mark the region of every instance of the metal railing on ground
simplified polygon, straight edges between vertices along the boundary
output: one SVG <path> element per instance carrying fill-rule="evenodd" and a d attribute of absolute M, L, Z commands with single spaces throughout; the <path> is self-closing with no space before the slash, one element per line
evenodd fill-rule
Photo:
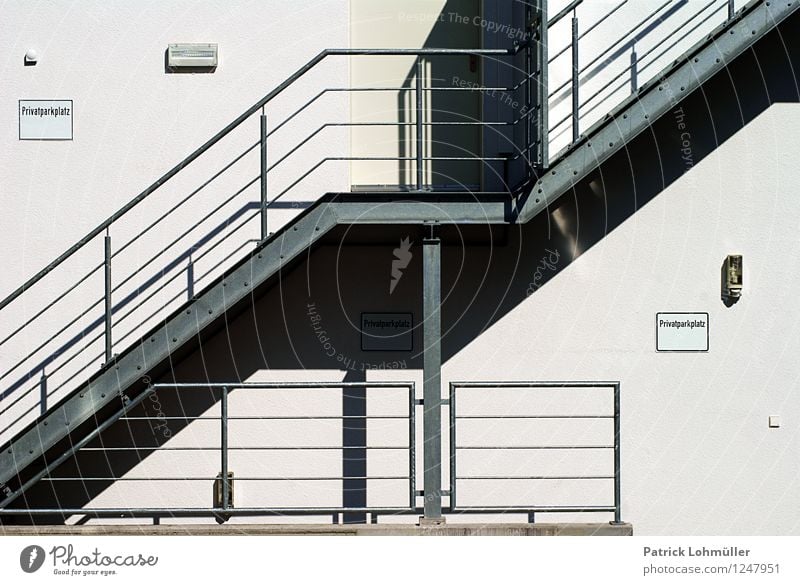
<path fill-rule="evenodd" d="M 534 513 L 575 513 L 610 512 L 614 514 L 614 522 L 621 523 L 620 395 L 620 382 L 454 382 L 450 384 L 450 450 L 450 513 L 526 513 L 532 521 Z M 556 497 L 576 484 L 593 482 L 601 495 L 585 494 L 596 499 L 592 502 L 546 503 L 544 497 Z M 469 452 L 482 452 L 488 456 L 469 461 L 473 473 L 461 474 L 457 462 Z M 514 496 L 525 501 L 509 504 L 496 501 L 509 496 L 497 488 L 498 484 L 514 485 Z M 459 482 L 472 484 L 469 505 L 458 504 Z M 567 433 L 551 424 L 577 420 L 579 424 L 570 426 Z M 530 484 L 549 484 L 550 493 L 540 494 Z M 535 459 L 535 469 L 528 471 L 533 454 L 547 453 L 547 457 Z M 498 393 L 504 389 L 513 390 L 504 404 Z M 493 422 L 464 430 L 466 423 L 484 423 Z M 575 396 L 581 390 L 605 394 Z M 469 407 L 465 409 L 466 391 L 472 394 Z M 501 461 L 501 455 L 514 453 L 510 461 Z M 609 501 L 597 501 L 610 491 L 612 496 Z M 584 471 L 587 467 L 599 470 L 589 475 Z M 525 397 L 525 391 L 535 391 L 537 395 Z M 567 412 L 568 408 L 577 408 L 578 412 Z M 524 471 L 510 474 L 507 469 Z M 510 427 L 513 422 L 519 423 L 516 428 Z M 492 442 L 484 442 L 488 435 Z M 474 483 L 484 487 L 475 489 Z"/>
<path fill-rule="evenodd" d="M 102 490 L 95 486 L 144 482 L 167 484 L 166 491 L 197 500 L 197 488 L 211 500 L 212 486 L 219 492 L 216 506 L 177 506 L 161 508 L 131 505 L 132 491 L 117 506 L 72 508 L 67 507 L 15 509 L 7 507 L 16 497 L 9 497 L 0 503 L 0 515 L 108 518 L 130 517 L 141 518 L 215 517 L 222 521 L 232 516 L 309 516 L 351 514 L 371 514 L 374 521 L 378 515 L 416 512 L 416 407 L 414 382 L 267 382 L 263 383 L 160 383 L 151 385 L 146 392 L 128 404 L 86 438 L 67 449 L 26 482 L 17 495 L 38 482 L 49 482 L 60 485 L 53 491 L 65 493 L 69 488 L 97 496 Z M 113 474 L 109 475 L 59 475 L 56 470 L 72 457 L 94 451 L 104 455 L 110 469 L 114 459 L 124 452 L 135 454 L 134 467 L 156 453 L 183 454 L 190 458 L 205 453 L 216 453 L 215 474 L 186 473 L 186 466 L 197 468 L 197 460 L 172 463 L 170 475 Z M 298 491 L 314 492 L 308 485 L 325 484 L 326 499 L 341 498 L 341 505 L 303 505 L 289 506 L 257 505 L 233 506 L 233 485 L 243 482 L 260 484 L 257 494 L 249 493 L 249 499 L 264 499 L 269 491 L 272 498 L 289 499 Z M 131 438 L 137 436 L 132 426 L 146 424 L 155 435 L 172 422 L 187 425 L 163 443 L 147 440 L 126 445 L 107 445 L 101 436 L 113 423 L 128 424 Z M 346 393 L 360 391 L 351 399 L 359 402 L 357 414 L 345 414 L 344 409 L 324 414 L 308 414 L 317 395 L 298 401 L 302 394 L 317 391 L 338 392 L 340 406 Z M 283 462 L 295 464 L 301 454 L 324 454 L 324 469 L 303 469 L 303 474 L 279 472 L 280 462 L 264 460 L 270 454 L 286 455 Z M 289 391 L 273 409 L 283 405 L 281 414 L 258 411 L 258 398 L 241 396 L 245 392 L 272 392 Z M 187 414 L 196 392 L 208 391 L 219 412 L 208 410 L 199 415 Z M 376 481 L 395 485 L 382 496 L 394 505 L 368 505 Z M 402 454 L 373 462 L 380 467 L 398 468 L 393 473 L 368 473 L 369 453 Z M 208 428 L 191 434 L 190 423 L 218 425 L 216 446 L 208 442 Z M 180 392 L 175 402 L 181 412 L 164 413 L 165 393 Z M 154 414 L 139 413 L 137 408 L 153 400 L 157 393 L 162 395 Z M 318 444 L 307 425 L 320 423 L 326 428 L 314 431 L 316 435 L 328 436 L 329 444 Z M 239 394 L 239 411 L 232 412 L 228 401 L 233 393 Z M 361 433 L 355 442 L 346 440 L 342 433 L 352 428 Z M 349 492 L 356 492 L 362 506 L 348 505 Z M 346 463 L 356 462 L 360 475 L 346 472 Z M 232 476 L 231 453 L 237 453 L 237 474 Z M 191 444 L 180 444 L 180 431 L 191 435 Z M 367 428 L 369 421 L 390 426 L 386 429 Z M 272 472 L 242 470 L 246 463 L 251 468 L 267 468 Z M 247 427 L 234 432 L 230 426 L 239 424 Z M 287 408 L 294 400 L 302 406 Z M 373 392 L 381 392 L 382 398 L 373 397 Z M 343 473 L 328 473 L 338 467 Z M 377 436 L 370 442 L 368 432 Z"/>

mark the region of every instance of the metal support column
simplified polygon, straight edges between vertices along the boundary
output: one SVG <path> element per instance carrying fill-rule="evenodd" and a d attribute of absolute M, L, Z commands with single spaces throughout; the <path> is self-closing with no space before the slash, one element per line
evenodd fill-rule
<path fill-rule="evenodd" d="M 734 0 L 728 0 L 728 20 L 732 19 L 735 13 L 735 11 Z"/>
<path fill-rule="evenodd" d="M 104 255 L 105 289 L 104 293 L 105 305 L 105 315 L 104 319 L 105 331 L 105 358 L 106 362 L 110 361 L 112 357 L 112 335 L 111 331 L 112 327 L 111 282 L 111 261 L 112 257 L 111 238 L 108 232 L 106 232 L 105 240 Z"/>
<path fill-rule="evenodd" d="M 418 57 L 416 63 L 416 139 L 416 154 L 417 190 L 422 190 L 424 186 L 423 162 L 423 149 L 424 145 L 423 140 L 423 88 L 424 66 L 422 58 Z"/>
<path fill-rule="evenodd" d="M 261 195 L 261 207 L 260 211 L 261 219 L 261 240 L 267 239 L 268 234 L 268 222 L 267 214 L 268 208 L 267 173 L 268 169 L 267 156 L 267 117 L 263 112 L 260 118 L 260 153 L 261 175 L 260 181 Z"/>
<path fill-rule="evenodd" d="M 439 519 L 442 515 L 441 472 L 441 339 L 441 242 L 434 226 L 428 226 L 430 231 L 423 240 L 423 388 L 424 411 L 423 415 L 424 461 L 424 519 Z"/>
<path fill-rule="evenodd" d="M 344 507 L 350 509 L 362 509 L 367 507 L 367 419 L 367 386 L 344 386 L 342 396 L 342 435 L 342 487 L 343 491 L 342 502 Z M 341 515 L 342 524 L 361 524 L 367 522 L 367 515 L 363 512 L 348 512 Z M 343 382 L 352 383 L 366 382 L 366 371 L 348 370 Z"/>
<path fill-rule="evenodd" d="M 572 21 L 572 128 L 573 142 L 577 142 L 580 135 L 580 118 L 579 113 L 580 109 L 579 88 L 580 81 L 579 58 L 579 39 L 578 18 L 573 16 Z"/>
<path fill-rule="evenodd" d="M 638 56 L 635 47 L 633 45 L 630 60 L 631 84 L 631 94 L 638 92 Z"/>
<path fill-rule="evenodd" d="M 620 421 L 620 383 L 614 384 L 614 509 L 614 524 L 618 524 L 622 523 L 621 516 L 621 459 L 620 446 L 621 442 L 620 435 L 620 430 L 621 426 Z"/>

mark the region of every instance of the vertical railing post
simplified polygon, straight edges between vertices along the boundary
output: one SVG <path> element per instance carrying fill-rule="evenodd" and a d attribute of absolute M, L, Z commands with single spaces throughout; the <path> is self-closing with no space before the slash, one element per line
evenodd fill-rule
<path fill-rule="evenodd" d="M 572 125 L 573 143 L 578 140 L 580 133 L 580 121 L 579 112 L 580 108 L 579 93 L 579 41 L 578 18 L 573 15 L 572 22 Z"/>
<path fill-rule="evenodd" d="M 615 383 L 614 388 L 614 466 L 614 523 L 618 524 L 622 523 L 621 516 L 621 459 L 620 446 L 621 442 L 620 437 L 620 383 Z"/>
<path fill-rule="evenodd" d="M 47 376 L 45 371 L 43 367 L 42 374 L 40 380 L 40 411 L 43 415 L 47 410 L 47 400 L 48 396 L 47 381 Z"/>
<path fill-rule="evenodd" d="M 104 269 L 105 275 L 104 284 L 105 315 L 104 319 L 105 323 L 105 359 L 107 363 L 112 359 L 112 315 L 111 292 L 111 263 L 112 259 L 111 248 L 111 236 L 107 230 L 104 241 Z"/>
<path fill-rule="evenodd" d="M 549 94 L 548 33 L 548 18 L 547 1 L 539 0 L 539 41 L 537 53 L 537 66 L 539 75 L 538 92 L 537 116 L 538 136 L 538 152 L 537 156 L 539 167 L 546 170 L 549 166 Z"/>
<path fill-rule="evenodd" d="M 441 242 L 435 225 L 429 225 L 430 232 L 423 240 L 423 300 L 423 397 L 424 407 L 423 414 L 424 448 L 423 454 L 424 464 L 424 519 L 438 521 L 442 518 L 441 469 L 442 458 L 441 445 L 441 260 Z"/>
<path fill-rule="evenodd" d="M 732 19 L 735 13 L 735 11 L 734 0 L 728 0 L 728 20 Z"/>
<path fill-rule="evenodd" d="M 417 190 L 422 191 L 424 185 L 423 162 L 423 83 L 424 65 L 421 55 L 416 60 L 416 158 Z"/>
<path fill-rule="evenodd" d="M 409 503 L 412 510 L 416 510 L 416 421 L 416 405 L 417 405 L 415 384 L 412 381 L 409 386 L 409 490 L 410 498 Z"/>
<path fill-rule="evenodd" d="M 453 512 L 456 507 L 456 447 L 456 413 L 455 409 L 456 399 L 456 390 L 452 381 L 449 386 L 449 402 L 450 434 L 449 438 L 450 444 L 450 508 Z"/>
<path fill-rule="evenodd" d="M 220 419 L 221 423 L 221 472 L 222 500 L 221 505 L 223 510 L 228 509 L 230 496 L 229 492 L 228 469 L 228 387 L 223 387 L 221 391 L 221 415 Z"/>
<path fill-rule="evenodd" d="M 260 201 L 261 207 L 260 211 L 261 221 L 261 240 L 267 239 L 268 234 L 268 219 L 267 215 L 268 209 L 268 189 L 267 174 L 268 170 L 267 151 L 267 117 L 263 112 L 260 117 L 260 158 L 261 174 L 260 178 L 261 196 Z"/>
<path fill-rule="evenodd" d="M 534 81 L 533 61 L 532 57 L 533 45 L 536 39 L 535 30 L 535 25 L 533 21 L 532 8 L 530 4 L 526 4 L 525 13 L 525 21 L 527 25 L 528 41 L 525 48 L 525 89 L 526 119 L 524 129 L 524 154 L 526 161 L 526 178 L 530 178 L 533 173 L 533 168 L 534 160 L 532 156 L 532 148 L 533 134 L 531 126 L 537 118 L 531 115 L 531 111 L 534 106 L 532 97 L 533 93 L 532 85 Z M 537 109 L 540 105 L 541 104 L 537 104 Z"/>
<path fill-rule="evenodd" d="M 632 48 L 630 59 L 631 85 L 631 93 L 633 94 L 638 91 L 638 58 L 636 50 L 634 45 Z"/>
<path fill-rule="evenodd" d="M 195 282 L 194 271 L 194 263 L 190 254 L 187 266 L 187 300 L 192 301 L 194 298 L 194 286 Z"/>

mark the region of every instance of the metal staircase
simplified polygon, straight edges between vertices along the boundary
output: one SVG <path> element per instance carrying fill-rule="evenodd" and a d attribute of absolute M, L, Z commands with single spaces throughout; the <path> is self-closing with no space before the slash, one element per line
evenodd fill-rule
<path fill-rule="evenodd" d="M 716 75 L 796 11 L 800 2 L 753 0 L 737 12 L 727 11 L 732 2 L 704 2 L 680 27 L 671 27 L 656 51 L 667 51 L 691 27 L 714 27 L 690 50 L 645 83 L 638 83 L 644 54 L 618 77 L 632 92 L 584 131 L 580 129 L 587 102 L 580 101 L 583 80 L 577 65 L 571 80 L 572 110 L 568 118 L 548 123 L 548 100 L 536 95 L 547 85 L 548 65 L 569 49 L 577 56 L 582 35 L 573 19 L 573 44 L 549 59 L 542 32 L 576 11 L 582 3 L 573 2 L 545 25 L 546 12 L 529 20 L 532 41 L 508 49 L 329 50 L 318 55 L 1 302 L 0 316 L 12 323 L 0 339 L 0 350 L 5 354 L 0 372 L 0 515 L 32 486 L 104 428 L 116 421 L 153 391 L 152 382 L 169 372 L 171 361 L 193 351 L 200 339 L 225 326 L 225 320 L 245 307 L 339 224 L 523 224 L 545 211 L 561 195 L 644 132 L 685 97 Z M 309 139 L 275 158 L 268 150 L 269 139 L 327 91 L 358 91 L 369 88 L 338 88 L 325 90 L 271 128 L 266 108 L 293 84 L 330 57 L 367 56 L 414 56 L 417 60 L 472 55 L 528 65 L 508 89 L 521 93 L 530 107 L 528 114 L 495 121 L 465 120 L 463 123 L 525 129 L 516 153 L 508 156 L 457 157 L 501 168 L 507 189 L 499 192 L 436 192 L 427 190 L 420 173 L 423 164 L 438 157 L 424 156 L 423 126 L 438 123 L 424 120 L 418 108 L 408 126 L 416 132 L 414 156 L 396 157 L 417 169 L 417 184 L 396 192 L 327 193 L 274 233 L 269 234 L 268 213 L 279 199 L 326 161 L 352 161 L 353 157 L 326 157 L 284 190 L 272 197 L 268 177 Z M 214 146 L 242 130 L 255 128 L 258 119 L 258 141 L 245 140 L 242 153 L 230 161 L 223 161 L 210 178 L 166 206 L 151 196 L 176 180 L 191 165 L 206 160 Z M 250 160 L 242 189 L 216 198 L 211 193 L 212 182 Z M 552 159 L 547 152 L 557 133 L 572 126 L 572 140 Z M 79 314 L 67 317 L 59 309 L 76 297 L 91 299 Z M 423 92 L 440 90 L 425 86 L 420 75 L 413 87 L 394 88 L 413 92 L 420 105 Z M 197 264 L 213 258 L 203 275 L 202 290 L 195 290 Z M 143 262 L 136 255 L 148 238 L 146 248 L 158 250 Z M 258 203 L 242 200 L 250 188 L 259 189 Z M 138 222 L 139 215 L 153 214 L 154 222 Z M 259 154 L 254 178 L 250 153 Z M 185 220 L 173 221 L 190 207 L 193 213 Z M 550 95 L 551 102 L 565 89 L 564 84 Z M 68 283 L 51 295 L 52 283 Z M 189 286 L 179 280 L 189 273 Z M 142 211 L 146 203 L 154 206 L 149 212 Z"/>

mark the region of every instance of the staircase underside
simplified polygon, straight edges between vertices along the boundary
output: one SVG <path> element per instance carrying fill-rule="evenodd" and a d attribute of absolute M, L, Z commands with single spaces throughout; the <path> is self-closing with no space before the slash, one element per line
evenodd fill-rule
<path fill-rule="evenodd" d="M 11 491 L 8 502 L 23 491 L 19 487 L 26 481 L 34 481 L 46 464 L 140 396 L 151 381 L 166 372 L 172 360 L 191 352 L 201 338 L 225 326 L 226 319 L 247 307 L 252 299 L 262 295 L 280 273 L 291 268 L 337 225 L 366 224 L 511 224 L 527 222 L 540 214 L 613 155 L 621 151 L 700 86 L 718 74 L 725 75 L 724 69 L 799 8 L 800 1 L 755 2 L 742 9 L 735 20 L 716 30 L 651 83 L 646 84 L 557 158 L 548 171 L 520 196 L 502 193 L 329 193 L 280 231 L 261 243 L 248 256 L 88 380 L 0 449 L 0 485 L 7 485 Z"/>

